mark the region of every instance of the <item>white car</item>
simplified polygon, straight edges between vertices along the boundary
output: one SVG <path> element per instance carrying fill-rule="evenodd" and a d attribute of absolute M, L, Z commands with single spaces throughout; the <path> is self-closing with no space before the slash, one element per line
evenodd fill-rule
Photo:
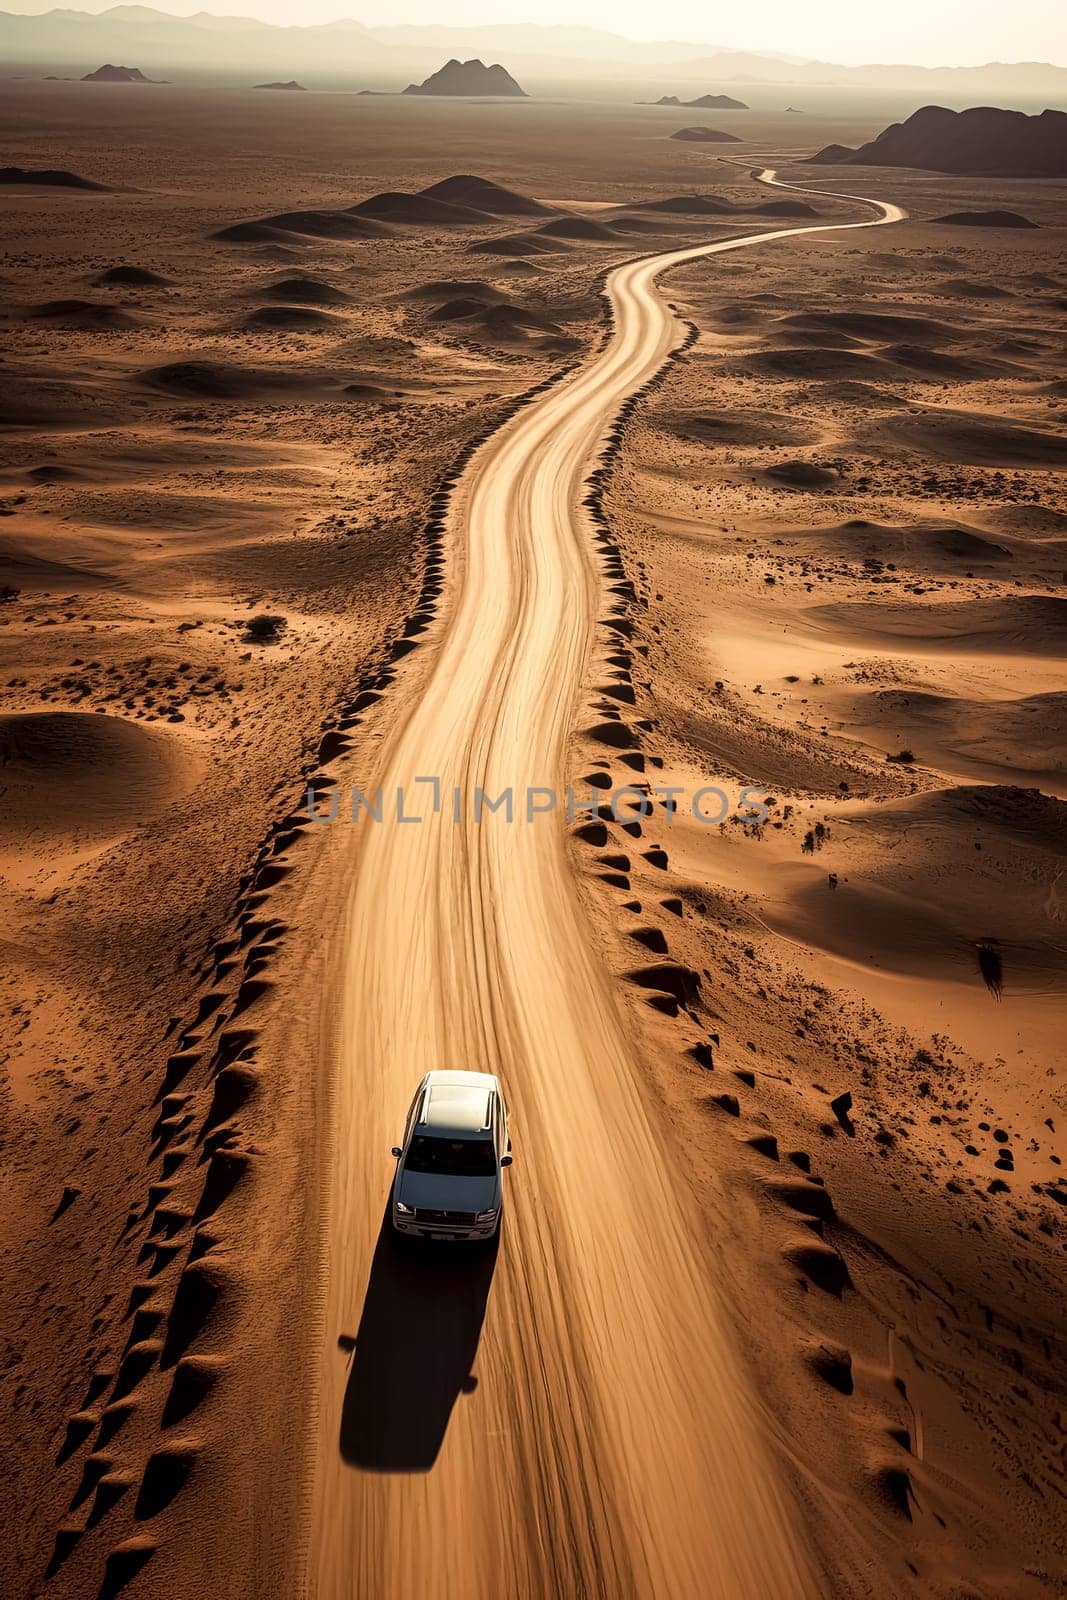
<path fill-rule="evenodd" d="M 392 1222 L 398 1234 L 454 1240 L 482 1240 L 494 1237 L 499 1227 L 502 1204 L 502 1169 L 512 1164 L 507 1115 L 497 1077 L 483 1072 L 438 1070 L 429 1072 L 420 1084 L 408 1114 L 403 1145 L 391 1149 L 398 1162 L 392 1193 Z"/>

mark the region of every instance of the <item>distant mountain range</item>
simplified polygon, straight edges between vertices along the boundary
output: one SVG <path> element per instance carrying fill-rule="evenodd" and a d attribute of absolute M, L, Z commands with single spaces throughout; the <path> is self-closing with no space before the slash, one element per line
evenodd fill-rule
<path fill-rule="evenodd" d="M 135 61 L 143 71 L 185 81 L 227 81 L 239 84 L 296 77 L 310 88 L 377 88 L 397 91 L 437 70 L 446 58 L 503 62 L 528 91 L 586 83 L 600 95 L 647 99 L 678 90 L 717 92 L 734 85 L 879 91 L 966 104 L 989 99 L 1045 105 L 1067 103 L 1067 69 L 1040 63 L 991 64 L 983 67 L 931 69 L 904 65 L 844 66 L 672 41 L 638 42 L 592 28 L 495 25 L 478 28 L 403 25 L 369 28 L 352 20 L 305 27 L 280 27 L 251 18 L 200 13 L 184 19 L 141 5 L 118 5 L 97 14 L 67 9 L 42 10 L 42 0 L 21 0 L 37 14 L 0 13 L 0 62 L 5 72 L 31 76 L 62 72 L 80 76 L 104 61 Z"/>
<path fill-rule="evenodd" d="M 1067 177 L 1067 114 L 1050 109 L 1031 117 L 1015 111 L 984 107 L 957 112 L 936 105 L 920 108 L 903 123 L 886 128 L 876 139 L 856 149 L 835 145 L 828 146 L 809 159 L 816 165 L 900 166 L 958 174 L 1053 177 Z"/>

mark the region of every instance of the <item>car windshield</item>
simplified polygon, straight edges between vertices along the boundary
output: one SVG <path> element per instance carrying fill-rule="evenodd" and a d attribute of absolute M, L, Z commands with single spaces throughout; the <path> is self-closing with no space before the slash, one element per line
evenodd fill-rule
<path fill-rule="evenodd" d="M 412 1172 L 462 1176 L 489 1176 L 496 1174 L 496 1155 L 492 1139 L 485 1138 L 456 1140 L 445 1137 L 415 1135 L 411 1141 L 405 1163 L 405 1169 Z"/>

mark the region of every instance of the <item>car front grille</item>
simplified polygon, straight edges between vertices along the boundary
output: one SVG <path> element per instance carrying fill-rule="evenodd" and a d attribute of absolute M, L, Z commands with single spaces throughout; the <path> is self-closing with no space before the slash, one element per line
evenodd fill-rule
<path fill-rule="evenodd" d="M 417 1207 L 414 1214 L 417 1224 L 445 1228 L 468 1228 L 476 1225 L 476 1213 L 436 1210 Z"/>

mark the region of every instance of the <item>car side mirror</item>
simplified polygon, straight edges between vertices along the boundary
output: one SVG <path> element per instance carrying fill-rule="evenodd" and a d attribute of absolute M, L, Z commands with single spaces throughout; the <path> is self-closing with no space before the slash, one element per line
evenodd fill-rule
<path fill-rule="evenodd" d="M 402 1148 L 394 1145 L 391 1149 L 391 1153 L 393 1157 L 399 1159 L 402 1155 Z"/>
<path fill-rule="evenodd" d="M 501 1168 L 507 1167 L 512 1164 L 513 1158 L 509 1153 L 500 1158 L 500 1164 Z"/>

